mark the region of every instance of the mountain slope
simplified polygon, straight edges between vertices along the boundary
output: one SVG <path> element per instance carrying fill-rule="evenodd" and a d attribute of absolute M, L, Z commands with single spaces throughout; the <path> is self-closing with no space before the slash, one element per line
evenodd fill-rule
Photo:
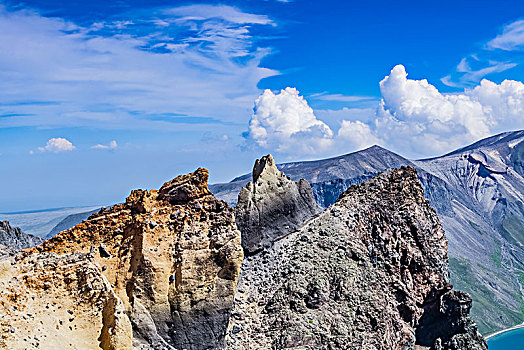
<path fill-rule="evenodd" d="M 237 294 L 235 298 L 235 315 L 243 315 L 231 321 L 228 349 L 408 349 L 475 350 L 488 349 L 469 316 L 471 301 L 467 294 L 451 289 L 449 281 L 446 239 L 437 215 L 425 198 L 414 168 L 405 167 L 384 172 L 370 180 L 350 188 L 342 194 L 335 204 L 297 230 L 275 241 L 273 246 L 256 255 L 248 257 L 243 265 Z M 265 202 L 265 195 L 253 197 L 253 202 Z"/>
<path fill-rule="evenodd" d="M 452 279 L 454 283 L 468 290 L 480 306 L 475 308 L 475 316 L 484 328 L 501 327 L 522 322 L 524 306 L 523 298 L 524 264 L 524 180 L 519 167 L 524 137 L 524 131 L 496 135 L 438 158 L 415 161 L 416 165 L 442 179 L 453 191 L 452 202 L 453 212 L 440 214 L 450 242 L 451 266 L 455 273 Z"/>
<path fill-rule="evenodd" d="M 92 210 L 84 212 L 72 214 L 69 215 L 63 219 L 57 224 L 51 230 L 45 237 L 45 239 L 49 239 L 53 237 L 57 234 L 62 231 L 73 227 L 79 223 L 86 219 L 91 215 L 99 211 L 99 209 L 94 209 L 96 210 Z"/>
<path fill-rule="evenodd" d="M 472 315 L 479 325 L 480 330 L 485 334 L 520 323 L 524 320 L 524 289 L 521 284 L 524 280 L 524 205 L 522 201 L 524 194 L 524 131 L 516 131 L 493 136 L 443 156 L 424 160 L 410 160 L 377 146 L 338 157 L 322 160 L 281 164 L 276 166 L 295 182 L 303 178 L 310 182 L 317 203 L 323 207 L 330 206 L 349 185 L 361 183 L 387 168 L 411 165 L 416 168 L 426 196 L 439 215 L 448 239 L 452 283 L 471 294 L 473 301 Z M 218 198 L 234 203 L 241 187 L 247 183 L 250 175 L 244 175 L 227 184 L 210 185 L 210 188 Z"/>

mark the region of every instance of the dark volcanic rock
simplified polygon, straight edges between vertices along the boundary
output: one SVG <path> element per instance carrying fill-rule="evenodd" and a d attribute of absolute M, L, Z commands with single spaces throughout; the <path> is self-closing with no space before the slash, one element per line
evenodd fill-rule
<path fill-rule="evenodd" d="M 12 228 L 8 221 L 0 221 L 0 244 L 11 248 L 17 250 L 28 248 L 39 244 L 43 242 L 41 238 L 22 232 L 20 228 L 16 227 Z"/>
<path fill-rule="evenodd" d="M 484 350 L 488 347 L 469 317 L 471 301 L 466 294 L 454 291 L 449 283 L 447 241 L 437 215 L 425 197 L 414 168 L 405 167 L 384 172 L 361 185 L 353 186 L 343 193 L 335 204 L 303 226 L 299 231 L 291 233 L 274 243 L 274 247 L 244 260 L 236 301 L 235 315 L 243 315 L 242 332 L 229 334 L 228 349 L 463 349 Z M 232 320 L 229 328 L 233 331 L 236 321 Z"/>
<path fill-rule="evenodd" d="M 452 284 L 469 293 L 473 300 L 472 315 L 483 334 L 488 334 L 523 322 L 522 305 L 524 286 L 518 277 L 524 270 L 524 170 L 524 129 L 492 136 L 443 156 L 424 160 L 409 160 L 377 146 L 360 151 L 328 159 L 280 164 L 276 166 L 294 181 L 303 178 L 310 183 L 317 203 L 324 208 L 334 203 L 340 194 L 352 185 L 368 180 L 387 168 L 411 165 L 415 167 L 427 198 L 438 213 L 449 243 L 450 272 Z M 211 190 L 219 198 L 234 204 L 241 188 L 249 181 L 250 175 L 246 174 L 235 179 L 231 183 L 211 185 Z"/>
<path fill-rule="evenodd" d="M 253 254 L 271 246 L 274 241 L 296 230 L 312 217 L 321 211 L 315 202 L 311 188 L 308 182 L 302 179 L 297 182 L 292 181 L 278 170 L 271 155 L 267 155 L 256 161 L 253 171 L 253 182 L 248 183 L 240 192 L 235 210 L 235 214 L 237 225 L 242 234 L 242 246 L 247 254 Z"/>

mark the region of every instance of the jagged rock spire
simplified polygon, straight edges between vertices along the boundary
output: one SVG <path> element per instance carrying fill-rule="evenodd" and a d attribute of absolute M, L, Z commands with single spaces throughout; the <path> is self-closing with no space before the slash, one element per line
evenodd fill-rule
<path fill-rule="evenodd" d="M 256 160 L 253 170 L 253 181 L 241 190 L 235 212 L 237 225 L 242 233 L 242 246 L 247 254 L 254 254 L 272 245 L 275 240 L 295 230 L 320 211 L 314 199 L 311 187 L 307 181 L 302 179 L 298 182 L 291 181 L 285 174 L 278 170 L 271 154 Z"/>

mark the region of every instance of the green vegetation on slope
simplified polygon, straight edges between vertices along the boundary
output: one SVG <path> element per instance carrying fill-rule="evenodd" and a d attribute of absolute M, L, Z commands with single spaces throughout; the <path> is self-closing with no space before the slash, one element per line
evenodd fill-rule
<path fill-rule="evenodd" d="M 503 328 L 500 324 L 517 324 L 521 322 L 523 317 L 522 310 L 512 310 L 504 306 L 504 303 L 494 304 L 495 294 L 479 281 L 474 273 L 470 262 L 464 259 L 456 258 L 450 258 L 449 260 L 451 275 L 451 281 L 455 288 L 469 293 L 473 300 L 471 315 L 474 321 L 478 324 L 480 332 L 485 335 L 492 333 Z"/>

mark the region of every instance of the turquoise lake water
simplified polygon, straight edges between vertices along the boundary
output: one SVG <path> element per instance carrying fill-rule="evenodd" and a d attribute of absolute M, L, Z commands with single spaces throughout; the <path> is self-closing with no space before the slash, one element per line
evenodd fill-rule
<path fill-rule="evenodd" d="M 491 338 L 487 341 L 489 350 L 524 350 L 524 328 L 517 329 L 503 333 Z"/>

